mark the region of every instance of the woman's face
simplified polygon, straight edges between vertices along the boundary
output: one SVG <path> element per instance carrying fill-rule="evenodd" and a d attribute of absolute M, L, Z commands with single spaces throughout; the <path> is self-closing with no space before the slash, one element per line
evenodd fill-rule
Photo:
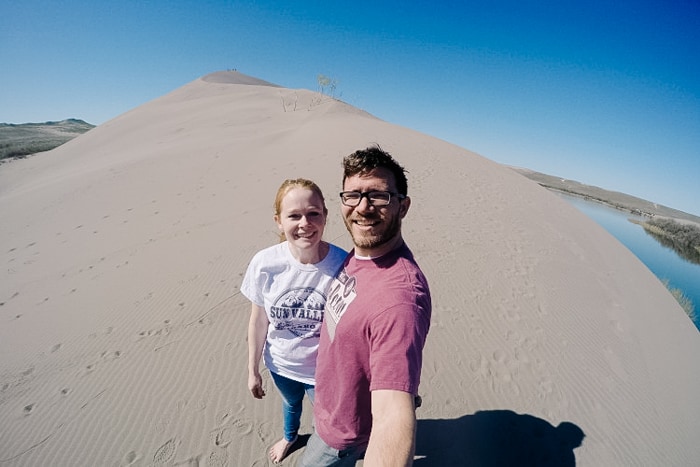
<path fill-rule="evenodd" d="M 320 196 L 308 188 L 291 188 L 282 199 L 280 213 L 275 218 L 279 228 L 284 234 L 288 242 L 294 247 L 301 250 L 317 249 L 322 238 L 326 222 L 326 218 L 323 201 Z"/>

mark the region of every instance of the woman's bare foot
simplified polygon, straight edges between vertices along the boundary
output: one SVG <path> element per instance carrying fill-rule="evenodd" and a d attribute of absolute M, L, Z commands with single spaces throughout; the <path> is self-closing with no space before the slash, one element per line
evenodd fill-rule
<path fill-rule="evenodd" d="M 291 442 L 283 438 L 276 443 L 270 448 L 269 455 L 273 463 L 278 463 L 282 461 L 286 456 L 291 446 L 293 446 L 297 439 L 297 436 Z"/>

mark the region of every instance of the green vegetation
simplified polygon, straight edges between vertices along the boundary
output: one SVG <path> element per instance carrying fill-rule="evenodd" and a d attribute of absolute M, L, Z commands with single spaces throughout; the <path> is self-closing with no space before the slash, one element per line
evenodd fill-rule
<path fill-rule="evenodd" d="M 337 82 L 336 80 L 321 74 L 318 74 L 317 79 L 321 94 L 326 94 L 326 89 L 328 89 L 328 96 L 335 98 L 335 91 L 337 86 Z"/>
<path fill-rule="evenodd" d="M 647 233 L 653 237 L 663 245 L 669 247 L 675 251 L 683 258 L 695 264 L 700 264 L 700 228 L 695 224 L 677 222 L 672 219 L 657 218 L 644 222 L 640 223 Z"/>
<path fill-rule="evenodd" d="M 51 150 L 84 133 L 95 127 L 81 120 L 69 119 L 57 122 L 15 124 L 0 123 L 0 160 L 12 158 L 20 158 L 40 152 Z"/>
<path fill-rule="evenodd" d="M 693 322 L 695 322 L 696 318 L 695 308 L 693 303 L 680 289 L 671 287 L 669 280 L 666 279 L 662 281 L 669 291 L 674 297 L 678 302 Z"/>

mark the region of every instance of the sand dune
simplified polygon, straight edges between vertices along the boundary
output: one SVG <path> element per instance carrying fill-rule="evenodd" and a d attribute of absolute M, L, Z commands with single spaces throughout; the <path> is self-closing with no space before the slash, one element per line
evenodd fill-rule
<path fill-rule="evenodd" d="M 337 200 L 342 155 L 377 142 L 407 167 L 413 204 L 404 224 L 406 238 L 431 283 L 434 305 L 432 328 L 426 348 L 415 465 L 700 466 L 696 429 L 700 413 L 700 336 L 690 320 L 660 282 L 632 254 L 596 224 L 534 182 L 483 157 L 437 139 L 377 119 L 364 112 L 314 92 L 284 88 L 234 72 L 219 72 L 195 81 L 128 112 L 50 152 L 0 166 L 0 437 L 0 466 L 89 465 L 267 465 L 266 450 L 281 434 L 280 401 L 267 374 L 268 398 L 256 401 L 246 391 L 246 325 L 250 306 L 238 290 L 246 266 L 253 253 L 277 240 L 271 216 L 274 192 L 284 178 L 303 176 L 317 181 L 326 194 L 330 212 L 326 238 L 348 249 L 351 245 L 341 222 Z M 311 432 L 310 410 L 305 411 L 304 431 Z M 295 465 L 298 450 L 283 465 Z"/>

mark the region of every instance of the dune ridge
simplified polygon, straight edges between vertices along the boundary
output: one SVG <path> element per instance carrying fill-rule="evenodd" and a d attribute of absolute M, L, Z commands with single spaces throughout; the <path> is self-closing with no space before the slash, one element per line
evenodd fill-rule
<path fill-rule="evenodd" d="M 434 301 L 433 322 L 425 352 L 415 465 L 502 465 L 515 459 L 525 464 L 560 466 L 694 465 L 700 462 L 695 430 L 700 413 L 700 339 L 694 325 L 661 283 L 633 255 L 595 223 L 534 182 L 479 155 L 424 134 L 385 122 L 339 101 L 304 89 L 286 89 L 237 72 L 218 72 L 196 80 L 97 127 L 50 152 L 0 167 L 0 263 L 0 420 L 0 465 L 268 465 L 266 450 L 281 435 L 280 401 L 266 373 L 267 399 L 255 401 L 246 391 L 246 329 L 249 305 L 238 289 L 248 261 L 256 251 L 277 241 L 271 206 L 276 188 L 284 178 L 305 177 L 315 180 L 325 192 L 330 215 L 325 238 L 346 248 L 351 246 L 339 214 L 340 159 L 354 150 L 377 142 L 407 167 L 412 205 L 404 224 L 405 237 L 430 281 Z M 310 410 L 306 410 L 302 430 L 311 433 Z M 295 465 L 298 449 L 283 464 Z"/>

